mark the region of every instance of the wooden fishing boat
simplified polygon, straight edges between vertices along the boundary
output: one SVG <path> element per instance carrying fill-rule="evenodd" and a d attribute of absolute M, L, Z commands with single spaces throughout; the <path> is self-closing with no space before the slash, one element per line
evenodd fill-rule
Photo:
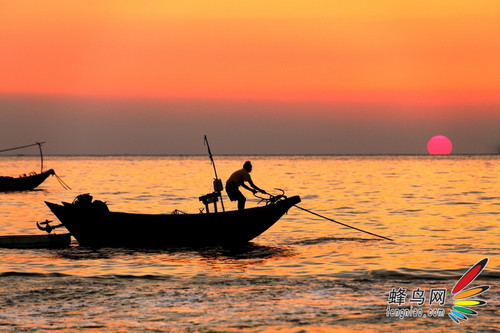
<path fill-rule="evenodd" d="M 18 177 L 12 177 L 0 176 L 0 192 L 23 191 L 33 190 L 49 177 L 49 176 L 54 174 L 63 187 L 69 189 L 69 187 L 56 175 L 54 170 L 50 169 L 44 172 L 43 162 L 43 158 L 42 145 L 46 142 L 37 142 L 33 144 L 17 147 L 0 150 L 0 153 L 10 151 L 27 148 L 28 147 L 37 146 L 39 147 L 41 164 L 40 167 L 40 173 L 31 172 L 31 173 L 27 175 L 25 174 Z"/>
<path fill-rule="evenodd" d="M 32 173 L 28 175 L 24 175 L 17 177 L 8 177 L 0 176 L 0 192 L 23 191 L 32 190 L 38 186 L 44 181 L 51 175 L 55 175 L 55 171 L 52 169 L 39 173 Z"/>
<path fill-rule="evenodd" d="M 57 204 L 46 202 L 48 207 L 82 246 L 103 247 L 165 247 L 188 246 L 225 245 L 237 245 L 246 243 L 263 233 L 281 218 L 291 207 L 300 202 L 300 196 L 289 197 L 282 196 L 263 206 L 237 211 L 218 212 L 193 214 L 178 213 L 168 214 L 145 214 L 110 212 L 105 204 L 101 201 L 82 200 L 69 203 Z"/>
<path fill-rule="evenodd" d="M 71 236 L 68 232 L 63 234 L 32 235 L 20 235 L 4 236 L 0 236 L 0 248 L 56 248 L 69 247 L 71 240 Z"/>

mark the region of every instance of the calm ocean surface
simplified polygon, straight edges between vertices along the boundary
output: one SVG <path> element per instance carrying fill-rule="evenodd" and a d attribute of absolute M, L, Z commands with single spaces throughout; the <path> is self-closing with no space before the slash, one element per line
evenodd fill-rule
<path fill-rule="evenodd" d="M 248 159 L 254 163 L 253 180 L 261 188 L 277 193 L 273 188 L 283 188 L 288 196 L 301 195 L 303 207 L 341 222 L 395 239 L 390 242 L 338 225 L 294 208 L 270 229 L 244 248 L 230 250 L 222 248 L 144 250 L 79 247 L 75 241 L 71 248 L 28 250 L 0 249 L 0 331 L 72 332 L 77 331 L 212 331 L 277 332 L 368 331 L 467 331 L 498 332 L 500 327 L 500 160 L 498 156 L 215 156 L 218 173 L 224 180 Z M 197 197 L 212 191 L 213 170 L 208 157 L 145 156 L 71 157 L 47 156 L 44 169 L 53 168 L 73 190 L 64 190 L 53 176 L 33 192 L 0 193 L 0 235 L 41 234 L 34 222 L 55 219 L 43 201 L 72 201 L 78 194 L 89 193 L 96 199 L 105 200 L 112 211 L 170 214 L 175 209 L 196 214 L 202 206 Z M 485 257 L 490 258 L 486 268 L 471 286 L 485 284 L 492 287 L 481 297 L 489 303 L 477 309 L 478 315 L 456 324 L 447 316 L 453 304 L 451 290 L 459 278 L 474 264 Z M 38 157 L 0 156 L 0 176 L 13 176 L 39 170 Z M 423 315 L 399 318 L 389 315 L 390 311 L 411 308 L 423 311 Z M 391 302 L 389 295 L 393 289 L 408 294 L 401 305 Z M 413 290 L 424 290 L 424 304 L 410 302 Z M 444 299 L 431 301 L 431 290 L 446 289 Z M 247 198 L 247 207 L 259 204 L 248 191 L 243 191 Z M 225 197 L 225 209 L 237 207 Z"/>

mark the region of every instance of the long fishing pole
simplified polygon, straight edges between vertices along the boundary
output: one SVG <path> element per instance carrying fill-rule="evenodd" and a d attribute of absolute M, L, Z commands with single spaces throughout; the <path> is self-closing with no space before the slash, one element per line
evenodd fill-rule
<path fill-rule="evenodd" d="M 1 150 L 0 151 L 0 152 L 4 152 L 9 151 L 21 149 L 34 146 L 43 144 L 46 142 L 37 142 L 34 144 L 32 144 L 18 147 L 12 148 Z"/>
<path fill-rule="evenodd" d="M 222 196 L 220 193 L 222 190 L 222 183 L 220 179 L 218 177 L 215 164 L 210 148 L 207 137 L 208 136 L 204 135 L 204 143 L 206 144 L 208 151 L 210 160 L 211 160 L 213 167 L 215 176 L 214 183 L 214 191 L 220 194 L 221 204 L 223 211 L 225 211 Z"/>
<path fill-rule="evenodd" d="M 301 207 L 297 205 L 294 206 L 313 215 L 314 215 L 330 221 L 341 225 L 355 230 L 363 232 L 370 235 L 374 236 L 391 241 L 393 241 L 393 240 L 387 237 L 375 234 L 358 228 L 342 223 L 330 218 L 323 216 L 312 211 Z"/>
<path fill-rule="evenodd" d="M 217 180 L 218 178 L 215 163 L 213 159 L 213 158 L 210 147 L 208 141 L 206 134 L 204 137 L 204 143 L 206 144 L 208 151 L 210 160 L 211 160 L 213 166 L 215 177 Z"/>

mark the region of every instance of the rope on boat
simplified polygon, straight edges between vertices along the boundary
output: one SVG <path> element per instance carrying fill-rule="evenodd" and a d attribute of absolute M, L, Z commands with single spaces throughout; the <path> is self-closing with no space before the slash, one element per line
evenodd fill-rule
<path fill-rule="evenodd" d="M 383 236 L 372 233 L 358 228 L 342 223 L 330 218 L 323 216 L 305 208 L 303 208 L 297 205 L 294 206 L 313 215 L 314 215 L 330 221 L 341 225 L 352 229 L 366 233 L 370 235 L 374 236 L 391 241 L 393 241 L 394 240 L 384 236 Z"/>
<path fill-rule="evenodd" d="M 71 190 L 71 188 L 57 175 L 54 171 L 54 175 L 62 187 L 66 190 Z"/>

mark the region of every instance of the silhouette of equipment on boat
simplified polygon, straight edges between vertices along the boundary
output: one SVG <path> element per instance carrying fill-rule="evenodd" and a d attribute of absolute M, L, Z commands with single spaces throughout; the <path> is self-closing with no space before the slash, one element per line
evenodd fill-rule
<path fill-rule="evenodd" d="M 55 176 L 63 188 L 70 189 L 68 185 L 63 182 L 61 178 L 57 175 L 53 169 L 51 169 L 44 171 L 43 168 L 43 159 L 42 144 L 46 142 L 37 142 L 34 144 L 28 145 L 6 149 L 0 151 L 0 152 L 4 152 L 16 150 L 34 146 L 38 146 L 39 147 L 41 162 L 41 168 L 40 173 L 32 172 L 28 174 L 24 174 L 18 177 L 0 176 L 0 192 L 25 191 L 33 190 L 37 187 L 42 183 L 51 175 Z"/>

